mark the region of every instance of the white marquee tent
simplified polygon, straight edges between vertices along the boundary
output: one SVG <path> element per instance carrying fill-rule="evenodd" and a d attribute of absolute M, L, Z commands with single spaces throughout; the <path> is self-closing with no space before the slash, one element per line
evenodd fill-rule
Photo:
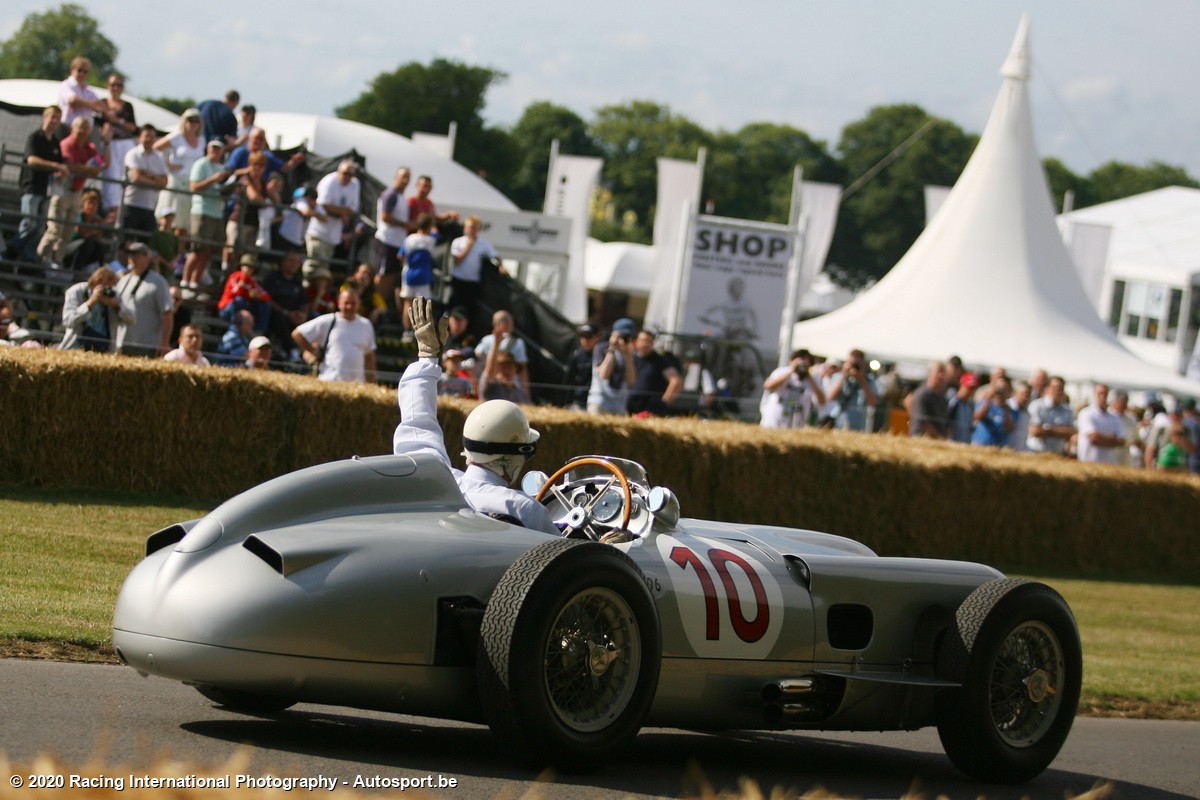
<path fill-rule="evenodd" d="M 427 174 L 435 181 L 432 197 L 440 210 L 466 206 L 478 209 L 519 210 L 508 198 L 477 175 L 458 163 L 397 134 L 364 124 L 337 118 L 285 112 L 258 111 L 255 123 L 266 130 L 269 146 L 285 149 L 304 144 L 309 150 L 324 155 L 336 155 L 353 149 L 366 158 L 367 172 L 389 185 L 396 169 L 403 165 L 411 168 L 414 180 L 419 175 Z"/>
<path fill-rule="evenodd" d="M 1089 302 L 1056 225 L 1050 193 L 1035 146 L 1027 90 L 1029 67 L 1028 17 L 1023 19 L 1002 70 L 1003 85 L 979 144 L 940 211 L 910 249 L 884 278 L 849 304 L 824 316 L 796 324 L 794 342 L 815 352 L 840 357 L 857 346 L 871 357 L 908 363 L 948 358 L 953 352 L 975 366 L 1003 366 L 1020 376 L 1042 367 L 1071 381 L 1102 382 L 1129 388 L 1153 388 L 1200 396 L 1200 386 L 1166 369 L 1147 364 L 1121 345 Z"/>

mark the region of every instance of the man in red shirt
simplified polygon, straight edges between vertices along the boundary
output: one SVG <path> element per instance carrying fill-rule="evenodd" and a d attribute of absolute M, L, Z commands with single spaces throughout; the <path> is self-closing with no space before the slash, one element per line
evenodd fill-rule
<path fill-rule="evenodd" d="M 82 190 L 87 179 L 99 175 L 105 163 L 111 132 L 108 126 L 104 126 L 103 137 L 105 153 L 101 154 L 89 140 L 92 132 L 92 123 L 88 116 L 79 116 L 72 121 L 70 134 L 61 141 L 60 149 L 70 177 L 61 181 L 52 187 L 48 213 L 47 228 L 37 248 L 38 256 L 56 265 L 63 259 L 65 249 L 71 240 L 80 212 Z"/>
<path fill-rule="evenodd" d="M 408 199 L 409 214 L 408 219 L 413 222 L 418 219 L 422 213 L 428 213 L 439 223 L 451 220 L 457 221 L 459 217 L 458 211 L 449 211 L 438 214 L 434 204 L 429 196 L 433 187 L 432 178 L 424 174 L 417 179 L 416 194 Z"/>

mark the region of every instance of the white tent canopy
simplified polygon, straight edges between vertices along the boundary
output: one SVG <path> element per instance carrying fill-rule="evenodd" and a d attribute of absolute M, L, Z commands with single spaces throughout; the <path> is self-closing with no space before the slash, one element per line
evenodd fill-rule
<path fill-rule="evenodd" d="M 840 357 L 856 346 L 871 357 L 906 362 L 943 359 L 955 352 L 971 365 L 1003 366 L 1020 375 L 1042 368 L 1073 381 L 1097 381 L 1130 388 L 1153 388 L 1200 395 L 1200 386 L 1170 371 L 1144 363 L 1121 345 L 1090 304 L 1057 228 L 1049 189 L 1035 148 L 1027 88 L 1029 73 L 1028 18 L 1024 18 L 1002 69 L 1003 85 L 979 144 L 940 211 L 910 249 L 883 279 L 848 305 L 826 315 L 796 324 L 794 342 L 815 352 Z"/>
<path fill-rule="evenodd" d="M 57 105 L 60 83 L 55 81 L 31 79 L 0 79 L 0 100 L 17 106 L 43 107 L 53 104 Z M 178 126 L 179 116 L 154 104 L 125 93 L 124 98 L 132 104 L 137 122 L 141 124 L 151 123 L 161 131 L 174 131 Z M 99 97 L 104 98 L 108 95 L 105 87 L 92 87 Z"/>
<path fill-rule="evenodd" d="M 603 242 L 589 237 L 585 246 L 585 282 L 588 289 L 603 291 L 621 292 L 642 297 L 648 296 L 652 284 L 655 266 L 655 252 L 653 246 L 627 242 Z"/>
<path fill-rule="evenodd" d="M 510 200 L 480 177 L 456 162 L 397 134 L 364 124 L 337 118 L 285 112 L 259 111 L 255 123 L 266 131 L 270 146 L 285 149 L 303 144 L 311 151 L 327 156 L 340 154 L 353 149 L 366 158 L 367 172 L 389 185 L 397 168 L 408 165 L 414 177 L 427 174 L 435 181 L 432 197 L 440 210 L 454 209 L 460 206 L 511 211 L 519 210 Z"/>

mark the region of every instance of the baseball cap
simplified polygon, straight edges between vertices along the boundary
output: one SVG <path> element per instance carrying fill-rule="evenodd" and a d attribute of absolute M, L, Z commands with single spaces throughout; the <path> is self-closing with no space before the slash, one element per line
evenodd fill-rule
<path fill-rule="evenodd" d="M 272 347 L 271 343 L 268 337 L 259 335 L 250 340 L 249 349 L 252 350 L 256 350 L 265 347 Z"/>
<path fill-rule="evenodd" d="M 634 335 L 637 331 L 637 327 L 631 319 L 627 318 L 620 318 L 613 323 L 613 330 L 623 335 L 630 336 Z"/>
<path fill-rule="evenodd" d="M 126 250 L 128 254 L 147 253 L 151 253 L 150 248 L 145 244 L 141 242 L 132 242 L 127 245 Z"/>
<path fill-rule="evenodd" d="M 449 316 L 461 320 L 469 320 L 469 316 L 464 306 L 456 306 L 449 311 Z"/>
<path fill-rule="evenodd" d="M 224 149 L 225 147 L 225 143 L 219 139 L 214 139 L 207 142 L 206 149 L 217 147 Z"/>
<path fill-rule="evenodd" d="M 247 266 L 257 268 L 259 262 L 253 254 L 247 253 L 241 256 L 239 262 L 240 266 Z"/>
<path fill-rule="evenodd" d="M 980 379 L 974 372 L 965 372 L 960 379 L 960 386 L 972 387 L 976 387 L 980 385 Z"/>
<path fill-rule="evenodd" d="M 577 335 L 595 336 L 598 332 L 596 327 L 590 324 L 586 323 L 577 327 Z"/>

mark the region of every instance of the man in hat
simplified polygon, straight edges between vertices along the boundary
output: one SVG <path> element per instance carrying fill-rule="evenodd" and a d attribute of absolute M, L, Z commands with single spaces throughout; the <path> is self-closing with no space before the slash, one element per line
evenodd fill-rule
<path fill-rule="evenodd" d="M 164 355 L 171 349 L 169 344 L 174 318 L 174 304 L 167 281 L 156 271 L 150 268 L 152 255 L 149 247 L 141 242 L 131 242 L 127 248 L 129 269 L 116 285 L 115 290 L 122 304 L 132 308 L 133 322 L 121 317 L 118 324 L 115 345 L 118 352 L 128 355 L 155 357 Z"/>
<path fill-rule="evenodd" d="M 270 298 L 269 302 L 271 309 L 269 327 L 276 343 L 280 343 L 285 351 L 291 346 L 291 334 L 295 327 L 309 318 L 309 299 L 301 275 L 301 258 L 298 252 L 288 250 L 284 255 L 275 269 L 269 270 L 262 280 L 262 288 Z"/>
<path fill-rule="evenodd" d="M 255 275 L 258 267 L 257 258 L 252 254 L 246 253 L 241 256 L 239 269 L 230 274 L 218 304 L 219 313 L 222 318 L 231 321 L 239 311 L 248 310 L 254 318 L 254 332 L 260 334 L 266 331 L 270 322 L 271 306 L 271 296 L 258 285 Z"/>
<path fill-rule="evenodd" d="M 614 324 L 608 341 L 597 344 L 593 352 L 593 364 L 592 379 L 587 398 L 587 412 L 593 414 L 626 414 L 629 394 L 635 382 L 633 343 L 637 330 L 635 323 L 630 318 L 620 318 Z"/>
<path fill-rule="evenodd" d="M 567 404 L 575 410 L 585 410 L 587 403 L 587 396 L 591 386 L 593 367 L 593 355 L 600 338 L 598 329 L 590 323 L 584 323 L 577 328 L 579 346 L 568 356 L 565 382 L 569 389 Z"/>
<path fill-rule="evenodd" d="M 449 336 L 445 344 L 447 349 L 454 350 L 473 349 L 477 342 L 475 336 L 470 333 L 470 318 L 466 308 L 457 306 L 450 310 L 447 318 L 448 322 Z"/>
<path fill-rule="evenodd" d="M 222 141 L 214 139 L 207 144 L 205 156 L 194 163 L 189 176 L 189 188 L 194 193 L 191 199 L 191 213 L 189 222 L 190 250 L 185 260 L 180 286 L 184 299 L 207 301 L 208 297 L 200 293 L 203 278 L 214 251 L 224 239 L 224 203 L 219 186 L 230 177 L 230 172 L 223 164 L 225 150 Z"/>
<path fill-rule="evenodd" d="M 258 370 L 268 370 L 272 355 L 272 343 L 266 336 L 256 336 L 250 342 L 244 363 L 244 368 Z"/>

